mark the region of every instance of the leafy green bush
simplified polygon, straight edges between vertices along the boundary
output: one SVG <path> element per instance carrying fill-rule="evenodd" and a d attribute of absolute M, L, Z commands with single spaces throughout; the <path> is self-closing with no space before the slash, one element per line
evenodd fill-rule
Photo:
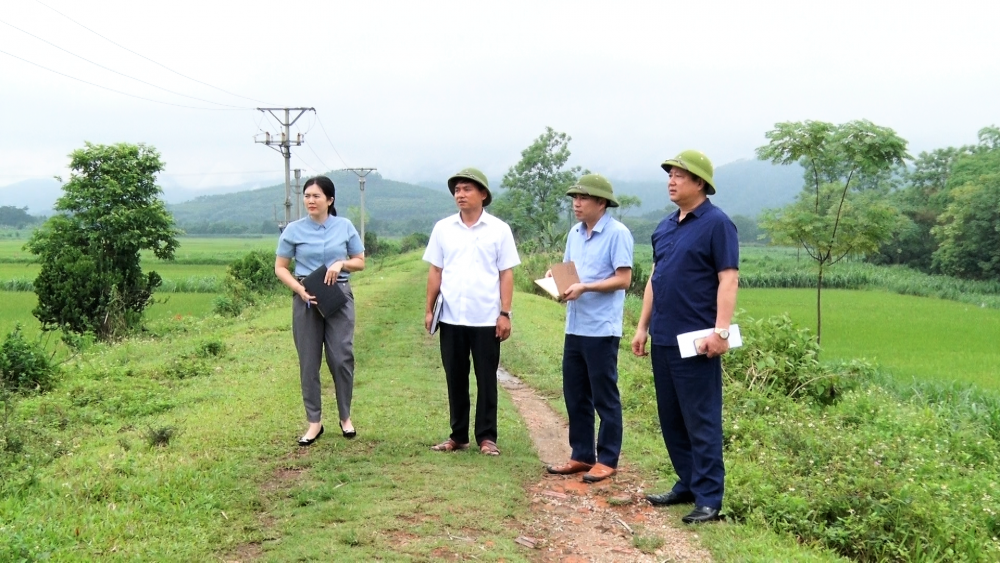
<path fill-rule="evenodd" d="M 740 381 L 726 387 L 725 442 L 727 462 L 727 513 L 737 521 L 763 520 L 775 531 L 787 533 L 806 543 L 817 543 L 857 561 L 996 561 L 1000 555 L 1000 504 L 1000 473 L 996 468 L 998 444 L 981 421 L 951 409 L 930 409 L 918 399 L 903 402 L 898 395 L 874 385 L 847 392 L 836 405 L 824 407 L 747 389 Z"/>
<path fill-rule="evenodd" d="M 413 250 L 422 249 L 426 247 L 429 241 L 429 235 L 422 233 L 412 233 L 404 237 L 400 242 L 400 252 L 404 253 Z"/>
<path fill-rule="evenodd" d="M 548 294 L 539 288 L 534 282 L 534 280 L 544 277 L 545 273 L 553 263 L 561 262 L 563 257 L 563 252 L 554 252 L 523 254 L 521 264 L 514 270 L 515 288 L 520 291 L 539 295 L 548 296 Z"/>
<path fill-rule="evenodd" d="M 257 297 L 254 292 L 247 288 L 245 284 L 241 281 L 232 276 L 227 276 L 224 285 L 224 293 L 216 297 L 213 301 L 213 312 L 220 315 L 234 317 L 238 316 L 248 307 L 255 305 L 257 301 Z"/>
<path fill-rule="evenodd" d="M 275 273 L 274 269 L 275 259 L 274 254 L 261 250 L 254 250 L 231 263 L 227 269 L 227 274 L 244 285 L 247 290 L 258 293 L 265 294 L 273 292 L 282 286 Z"/>
<path fill-rule="evenodd" d="M 857 374 L 868 372 L 871 368 L 862 362 L 855 362 L 846 369 L 832 369 L 821 364 L 818 359 L 819 345 L 808 329 L 794 326 L 788 314 L 756 320 L 749 318 L 739 320 L 744 345 L 726 355 L 724 363 L 727 376 L 741 382 L 748 390 L 794 397 L 809 397 L 823 404 L 832 404 L 846 390 L 857 385 Z"/>
<path fill-rule="evenodd" d="M 6 390 L 12 392 L 21 392 L 37 389 L 42 391 L 49 389 L 54 379 L 55 367 L 39 343 L 27 341 L 23 335 L 21 326 L 19 322 L 15 327 L 6 337 L 0 348 L 0 385 Z"/>

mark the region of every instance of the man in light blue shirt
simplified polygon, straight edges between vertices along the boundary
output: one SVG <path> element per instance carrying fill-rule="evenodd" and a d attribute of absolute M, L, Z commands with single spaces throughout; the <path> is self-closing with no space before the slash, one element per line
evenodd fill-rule
<path fill-rule="evenodd" d="M 567 303 L 563 366 L 563 388 L 569 421 L 569 441 L 572 451 L 569 462 L 547 467 L 550 473 L 567 475 L 586 471 L 583 481 L 598 482 L 616 474 L 623 436 L 622 408 L 617 383 L 618 350 L 622 332 L 625 291 L 630 286 L 633 260 L 633 237 L 626 227 L 607 213 L 607 208 L 619 206 L 609 180 L 598 174 L 583 175 L 566 193 L 573 198 L 573 212 L 579 221 L 568 233 L 564 260 L 575 264 L 580 281 L 567 288 L 563 296 Z M 594 424 L 596 412 L 601 421 L 595 444 Z"/>

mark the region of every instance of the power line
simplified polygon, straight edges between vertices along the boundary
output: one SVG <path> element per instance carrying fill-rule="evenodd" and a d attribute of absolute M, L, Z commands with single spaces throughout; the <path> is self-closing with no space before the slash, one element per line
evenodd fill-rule
<path fill-rule="evenodd" d="M 109 91 L 146 101 L 183 108 L 214 111 L 241 111 L 245 108 L 213 108 L 192 106 L 162 101 L 124 92 L 119 90 L 98 84 L 66 74 L 5 51 L 0 50 L 0 54 L 4 54 L 58 75 Z"/>
<path fill-rule="evenodd" d="M 349 167 L 348 163 L 344 159 L 337 150 L 325 128 L 325 127 L 320 117 L 316 113 L 316 121 L 320 126 L 324 133 L 329 143 L 340 160 L 345 167 Z"/>
<path fill-rule="evenodd" d="M 193 78 L 168 67 L 158 62 L 128 48 L 110 39 L 46 4 L 40 0 L 36 0 L 37 3 L 55 12 L 68 20 L 116 46 L 165 69 L 184 78 L 209 87 L 233 96 L 253 101 L 270 105 L 277 105 L 266 102 L 234 93 L 197 79 Z"/>
<path fill-rule="evenodd" d="M 165 88 L 126 74 L 98 63 L 66 49 L 47 40 L 11 24 L 1 19 L 1 23 L 32 37 L 47 44 L 82 60 L 106 70 L 127 78 L 172 94 L 188 98 L 207 103 L 239 109 L 253 109 L 253 108 L 216 102 L 188 95 Z"/>

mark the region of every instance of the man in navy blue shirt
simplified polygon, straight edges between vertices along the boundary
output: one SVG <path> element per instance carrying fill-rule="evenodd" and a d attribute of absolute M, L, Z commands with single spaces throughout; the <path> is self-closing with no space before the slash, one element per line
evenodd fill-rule
<path fill-rule="evenodd" d="M 642 310 L 632 345 L 634 355 L 645 357 L 647 340 L 652 339 L 650 349 L 661 431 L 678 480 L 670 492 L 647 495 L 653 505 L 695 504 L 695 509 L 681 520 L 686 523 L 701 523 L 720 519 L 724 488 L 722 429 L 722 376 L 721 355 L 727 352 L 730 323 L 735 308 L 738 283 L 739 248 L 736 227 L 723 211 L 712 204 L 708 197 L 716 193 L 711 162 L 702 152 L 689 150 L 661 164 L 669 176 L 669 197 L 679 208 L 661 222 L 652 235 L 653 269 L 645 289 Z M 698 355 L 688 358 L 680 357 L 677 335 L 713 327 L 715 331 L 697 344 Z"/>

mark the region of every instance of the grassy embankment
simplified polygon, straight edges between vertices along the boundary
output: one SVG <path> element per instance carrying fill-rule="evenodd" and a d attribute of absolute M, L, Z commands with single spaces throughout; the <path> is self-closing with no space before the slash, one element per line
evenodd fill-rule
<path fill-rule="evenodd" d="M 108 348 L 99 346 L 64 367 L 63 380 L 51 393 L 22 400 L 23 431 L 30 442 L 24 453 L 38 460 L 5 477 L 0 505 L 0 559 L 50 556 L 58 560 L 206 560 L 221 556 L 260 552 L 266 560 L 314 559 L 348 561 L 447 557 L 522 560 L 525 553 L 513 542 L 528 506 L 523 485 L 538 476 L 539 464 L 511 402 L 502 397 L 500 426 L 502 455 L 498 460 L 473 453 L 446 455 L 430 452 L 428 446 L 447 436 L 447 402 L 435 341 L 423 333 L 420 313 L 425 267 L 411 255 L 400 263 L 358 276 L 355 292 L 362 311 L 356 343 L 358 360 L 354 420 L 361 436 L 352 442 L 339 438 L 334 417 L 326 419 L 331 428 L 312 449 L 299 450 L 293 442 L 304 427 L 286 297 L 242 320 L 168 318 L 151 324 L 152 336 Z M 147 446 L 147 433 L 173 427 L 178 432 L 164 448 Z"/>
<path fill-rule="evenodd" d="M 288 366 L 294 361 L 284 301 L 237 322 L 170 317 L 153 324 L 155 337 L 89 355 L 69 369 L 64 382 L 51 394 L 22 402 L 31 422 L 30 432 L 60 447 L 41 453 L 27 480 L 13 479 L 3 485 L 14 494 L 3 499 L 2 524 L 8 548 L 82 559 L 95 557 L 198 558 L 231 551 L 248 542 L 260 541 L 267 559 L 332 558 L 362 560 L 376 553 L 419 558 L 451 553 L 517 559 L 524 555 L 512 546 L 513 522 L 525 510 L 522 485 L 540 472 L 510 404 L 503 402 L 502 431 L 505 454 L 497 465 L 471 455 L 444 459 L 426 452 L 426 446 L 445 433 L 446 403 L 433 341 L 421 335 L 418 325 L 424 266 L 412 255 L 361 275 L 355 289 L 363 309 L 358 334 L 359 375 L 356 420 L 363 437 L 353 444 L 339 440 L 333 432 L 304 457 L 288 455 L 300 419 L 297 386 Z M 559 374 L 562 318 L 559 304 L 519 293 L 514 338 L 504 349 L 504 364 L 551 398 L 554 407 L 561 409 Z M 668 486 L 672 479 L 652 409 L 649 364 L 622 351 L 621 366 L 627 425 L 625 455 L 635 470 L 648 475 L 651 488 Z M 702 536 L 720 560 L 823 560 L 833 557 L 795 544 L 796 529 L 786 523 L 777 527 L 793 535 L 774 535 L 759 516 L 752 516 L 747 525 L 704 528 Z M 806 502 L 794 494 L 759 492 L 767 476 L 805 488 L 824 477 L 816 472 L 786 473 L 787 465 L 753 457 L 758 453 L 782 448 L 777 439 L 729 455 L 731 498 L 739 504 L 757 493 L 791 503 Z M 926 465 L 953 463 L 948 457 L 977 435 L 958 433 L 920 453 L 926 463 L 918 467 L 921 484 L 948 489 L 953 502 L 993 511 L 995 504 L 970 495 L 966 482 L 986 491 L 990 473 L 981 470 L 968 475 L 926 470 Z M 932 300 L 916 300 L 900 306 L 919 335 L 932 335 L 940 315 L 957 316 L 961 305 L 948 303 L 924 316 L 918 306 Z M 826 301 L 830 306 L 869 325 L 884 317 L 845 291 L 845 302 Z M 147 429 L 178 425 L 182 432 L 167 448 L 148 448 L 142 443 Z M 206 341 L 226 344 L 222 358 L 198 356 Z M 857 427 L 853 432 L 866 447 L 883 450 L 886 445 Z M 912 420 L 901 418 L 911 429 L 939 415 L 925 407 Z M 896 491 L 892 479 L 882 474 L 872 487 Z M 741 293 L 741 307 L 752 307 L 755 291 Z M 746 404 L 730 408 L 726 418 L 746 415 Z M 822 429 L 810 431 L 834 444 L 844 433 L 826 436 Z M 863 469 L 846 467 L 833 474 L 861 475 Z M 947 560 L 934 548 L 926 550 L 928 560 Z M 913 348 L 916 361 L 927 348 L 923 339 Z M 882 411 L 897 399 L 867 404 Z M 892 303 L 895 295 L 872 293 L 881 302 Z M 729 422 L 727 434 L 748 437 Z M 300 477 L 284 483 L 274 475 L 296 474 Z M 985 321 L 996 320 L 997 311 L 983 311 Z M 933 459 L 935 448 L 945 450 L 945 460 Z M 927 537 L 941 534 L 929 521 Z M 449 541 L 449 534 L 474 540 Z M 916 434 L 914 440 L 925 443 L 927 434 Z M 365 383 L 364 371 L 377 376 Z M 484 507 L 481 498 L 498 499 Z"/>

